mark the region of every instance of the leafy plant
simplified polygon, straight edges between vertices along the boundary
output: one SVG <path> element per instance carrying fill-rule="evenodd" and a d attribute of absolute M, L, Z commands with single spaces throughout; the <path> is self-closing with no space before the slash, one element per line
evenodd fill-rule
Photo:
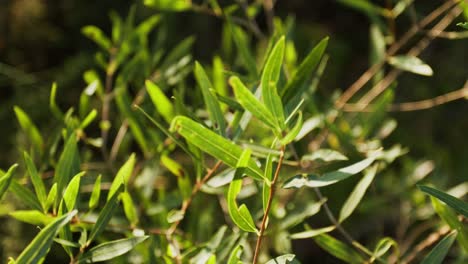
<path fill-rule="evenodd" d="M 363 216 L 392 214 L 381 207 L 400 196 L 421 210 L 425 208 L 415 184 L 427 175 L 419 175 L 395 184 L 393 162 L 408 151 L 399 145 L 387 147 L 385 140 L 395 128 L 395 121 L 388 116 L 387 110 L 392 107 L 393 89 L 388 86 L 366 93 L 357 107 L 365 112 L 346 114 L 347 103 L 357 90 L 320 102 L 315 92 L 327 63 L 329 37 L 323 36 L 298 64 L 294 59 L 297 53 L 291 32 L 294 26 L 290 19 L 271 18 L 267 23 L 275 27 L 268 37 L 258 30 L 254 16 L 264 5 L 259 1 L 222 7 L 215 0 L 199 6 L 191 1 L 144 1 L 147 6 L 170 12 L 187 11 L 207 13 L 224 19 L 223 42 L 227 48 L 209 66 L 193 60 L 190 50 L 195 40 L 190 36 L 168 50 L 165 41 L 165 16 L 157 14 L 135 24 L 135 7 L 125 19 L 112 12 L 112 32 L 110 36 L 96 26 L 83 26 L 82 33 L 97 44 L 96 66 L 82 74 L 87 86 L 82 90 L 77 109 L 62 110 L 55 101 L 57 95 L 66 93 L 53 84 L 50 96 L 50 110 L 56 122 L 54 131 L 41 131 L 19 106 L 14 108 L 20 127 L 28 140 L 23 157 L 24 166 L 14 165 L 0 175 L 0 198 L 7 192 L 16 196 L 27 210 L 16 209 L 9 215 L 19 221 L 41 226 L 41 230 L 19 256 L 12 256 L 10 263 L 35 263 L 45 261 L 53 243 L 59 244 L 73 263 L 89 263 L 102 261 L 159 263 L 298 263 L 292 244 L 299 239 L 313 239 L 316 245 L 332 256 L 349 263 L 396 262 L 410 260 L 422 250 L 416 245 L 411 252 L 406 243 L 378 234 L 371 239 L 357 240 L 347 229 Z M 391 10 L 363 1 L 339 1 L 367 14 L 371 18 L 375 50 L 384 54 L 375 54 L 372 68 L 378 84 L 402 70 L 427 76 L 433 74 L 432 68 L 420 60 L 415 52 L 397 56 L 395 48 L 388 48 L 382 34 L 391 34 L 380 24 L 382 17 L 395 19 L 410 6 L 410 1 L 401 1 Z M 466 224 L 467 204 L 458 198 L 433 188 L 420 185 L 419 190 L 432 196 L 435 211 L 449 227 L 434 231 L 441 236 L 447 234 L 423 259 L 423 263 L 441 263 L 457 238 L 460 262 L 464 259 L 468 244 Z M 251 36 L 256 36 L 264 49 L 251 49 Z M 385 62 L 394 67 L 388 76 L 382 67 Z M 53 177 L 45 177 L 49 168 L 53 168 Z M 25 177 L 16 176 L 18 166 Z M 228 56 L 234 48 L 238 57 Z M 338 217 L 333 213 L 334 207 L 339 208 Z M 422 220 L 415 215 L 410 221 Z M 237 17 L 244 11 L 245 18 Z"/>

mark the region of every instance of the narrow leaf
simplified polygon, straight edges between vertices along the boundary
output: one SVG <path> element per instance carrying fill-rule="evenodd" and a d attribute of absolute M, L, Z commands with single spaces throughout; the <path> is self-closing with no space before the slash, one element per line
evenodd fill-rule
<path fill-rule="evenodd" d="M 302 112 L 299 111 L 298 113 L 298 117 L 295 125 L 294 126 L 280 141 L 282 145 L 286 145 L 293 141 L 299 133 L 301 130 L 303 125 Z"/>
<path fill-rule="evenodd" d="M 452 196 L 448 194 L 434 188 L 426 186 L 418 185 L 418 188 L 422 191 L 440 200 L 445 203 L 459 213 L 465 216 L 466 217 L 468 217 L 468 203 L 467 203 Z"/>
<path fill-rule="evenodd" d="M 72 132 L 69 136 L 65 144 L 65 146 L 57 164 L 55 173 L 53 181 L 57 183 L 57 187 L 56 206 L 62 198 L 63 193 L 71 178 L 79 172 L 80 168 L 80 161 L 79 154 L 77 146 L 76 134 Z"/>
<path fill-rule="evenodd" d="M 131 175 L 136 162 L 135 154 L 133 152 L 125 163 L 119 170 L 116 175 L 112 183 L 108 193 L 107 200 L 109 201 L 121 186 L 126 186 Z"/>
<path fill-rule="evenodd" d="M 115 192 L 110 198 L 105 205 L 101 211 L 95 224 L 88 238 L 88 240 L 87 244 L 89 245 L 94 238 L 96 238 L 99 234 L 103 232 L 106 226 L 112 217 L 113 214 L 118 205 L 118 198 L 123 187 L 122 183 Z"/>
<path fill-rule="evenodd" d="M 171 125 L 171 130 L 175 130 L 189 142 L 204 151 L 227 164 L 228 166 L 235 167 L 237 164 L 243 151 L 241 147 L 217 134 L 198 123 L 184 116 L 176 116 Z M 250 159 L 246 168 L 246 174 L 257 180 L 263 180 L 263 174 L 256 164 L 254 160 Z"/>
<path fill-rule="evenodd" d="M 328 36 L 319 42 L 309 53 L 305 59 L 302 62 L 298 68 L 294 73 L 291 79 L 287 84 L 285 88 L 280 93 L 284 98 L 284 102 L 288 102 L 302 85 L 309 79 L 312 73 L 317 66 L 324 53 L 326 48 L 328 44 Z"/>
<path fill-rule="evenodd" d="M 123 204 L 124 210 L 124 212 L 128 220 L 132 226 L 136 226 L 136 225 L 138 222 L 138 216 L 136 208 L 134 203 L 129 193 L 127 192 L 122 192 L 120 196 Z"/>
<path fill-rule="evenodd" d="M 328 233 L 334 230 L 335 230 L 336 227 L 334 226 L 329 226 L 327 227 L 321 228 L 308 230 L 290 235 L 290 238 L 293 239 L 305 239 L 314 237 L 318 236 L 322 234 Z"/>
<path fill-rule="evenodd" d="M 154 106 L 159 113 L 164 118 L 166 122 L 170 123 L 171 122 L 173 117 L 174 117 L 174 111 L 173 106 L 170 100 L 169 99 L 159 87 L 154 83 L 149 80 L 146 80 L 145 85 L 146 83 L 146 89 Z"/>
<path fill-rule="evenodd" d="M 201 89 L 203 96 L 205 104 L 210 115 L 210 120 L 214 123 L 213 126 L 218 133 L 219 134 L 225 136 L 226 124 L 220 106 L 216 98 L 211 91 L 213 87 L 206 73 L 201 65 L 197 62 L 195 62 L 195 67 L 194 74 L 195 72 L 195 77 Z"/>
<path fill-rule="evenodd" d="M 23 131 L 25 132 L 29 139 L 32 144 L 35 148 L 37 150 L 41 153 L 43 145 L 43 139 L 39 131 L 35 125 L 31 120 L 27 114 L 19 107 L 15 105 L 14 109 L 17 119 Z"/>
<path fill-rule="evenodd" d="M 431 76 L 433 75 L 433 71 L 431 67 L 423 62 L 423 61 L 416 57 L 401 55 L 402 56 L 397 56 L 391 57 L 388 59 L 388 63 L 399 69 L 417 74 L 427 76 Z"/>
<path fill-rule="evenodd" d="M 83 34 L 84 35 L 92 40 L 102 48 L 105 50 L 109 50 L 111 47 L 111 41 L 107 38 L 102 30 L 95 26 L 90 25 L 82 28 L 82 30 L 81 30 Z"/>
<path fill-rule="evenodd" d="M 421 264 L 438 264 L 443 263 L 443 261 L 458 234 L 457 231 L 454 230 L 441 240 L 430 252 L 421 262 Z"/>
<path fill-rule="evenodd" d="M 360 172 L 372 164 L 376 157 L 370 157 L 347 167 L 339 169 L 339 170 L 327 173 L 320 177 L 312 174 L 304 174 L 295 176 L 287 180 L 284 184 L 283 188 L 300 188 L 304 186 L 311 187 L 321 187 L 330 185 L 338 182 L 348 178 Z"/>
<path fill-rule="evenodd" d="M 349 217 L 358 205 L 363 197 L 367 189 L 372 182 L 377 171 L 377 165 L 374 165 L 368 170 L 364 176 L 355 187 L 350 195 L 343 205 L 340 211 L 339 218 L 340 223 Z"/>
<path fill-rule="evenodd" d="M 65 191 L 63 196 L 63 200 L 65 203 L 67 210 L 69 211 L 74 209 L 78 197 L 81 177 L 86 173 L 84 172 L 80 172 L 72 178 Z"/>
<path fill-rule="evenodd" d="M 230 84 L 233 88 L 235 96 L 238 101 L 244 108 L 261 121 L 276 131 L 278 131 L 279 127 L 272 113 L 254 96 L 250 90 L 248 90 L 238 77 L 234 76 L 229 79 Z"/>
<path fill-rule="evenodd" d="M 47 215 L 40 211 L 34 210 L 17 210 L 10 213 L 9 214 L 9 215 L 18 220 L 27 223 L 38 226 L 46 225 L 53 221 L 55 219 L 54 218 L 48 215 Z"/>
<path fill-rule="evenodd" d="M 94 184 L 93 189 L 89 202 L 89 208 L 90 210 L 95 208 L 98 205 L 101 191 L 101 175 L 99 175 Z"/>
<path fill-rule="evenodd" d="M 33 240 L 24 250 L 17 259 L 15 263 L 20 264 L 39 263 L 43 257 L 45 257 L 51 246 L 54 238 L 57 234 L 60 229 L 65 225 L 77 214 L 76 210 L 71 212 L 58 218 L 43 229 L 39 233 Z"/>
<path fill-rule="evenodd" d="M 130 251 L 137 245 L 142 242 L 146 240 L 149 236 L 142 236 L 140 237 L 136 237 L 121 239 L 103 243 L 96 246 L 92 248 L 84 254 L 79 258 L 78 263 L 91 263 L 109 260 L 122 255 Z"/>
<path fill-rule="evenodd" d="M 284 55 L 285 38 L 283 36 L 278 40 L 268 58 L 265 64 L 261 79 L 262 97 L 267 109 L 272 113 L 276 120 L 278 125 L 282 128 L 284 128 L 284 116 L 283 107 L 281 99 L 278 94 L 277 87 L 277 83 L 280 76 Z"/>
<path fill-rule="evenodd" d="M 16 164 L 15 164 L 11 166 L 5 174 L 0 176 L 0 200 L 9 187 L 12 182 L 13 177 L 17 167 L 19 166 Z"/>
<path fill-rule="evenodd" d="M 41 205 L 36 196 L 28 189 L 24 187 L 20 184 L 17 182 L 13 180 L 11 183 L 10 188 L 11 192 L 21 201 L 28 207 L 35 210 L 41 211 L 43 210 Z"/>
<path fill-rule="evenodd" d="M 314 237 L 315 242 L 323 249 L 329 253 L 337 258 L 342 260 L 348 263 L 364 263 L 365 261 L 357 252 L 344 243 L 326 234 L 322 234 Z"/>
<path fill-rule="evenodd" d="M 457 239 L 460 245 L 464 248 L 465 252 L 468 252 L 468 231 L 458 218 L 457 214 L 447 206 L 434 197 L 431 197 L 431 201 L 435 211 L 444 222 L 449 225 L 451 229 L 458 231 Z"/>

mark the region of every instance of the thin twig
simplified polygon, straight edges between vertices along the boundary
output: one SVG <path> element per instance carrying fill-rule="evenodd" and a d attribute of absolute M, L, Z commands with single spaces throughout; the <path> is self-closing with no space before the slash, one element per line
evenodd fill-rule
<path fill-rule="evenodd" d="M 272 202 L 274 197 L 276 185 L 281 168 L 283 163 L 285 147 L 283 146 L 282 145 L 278 162 L 274 176 L 270 186 L 268 201 L 265 210 L 257 240 L 254 254 L 253 263 L 253 264 L 257 263 L 263 238 L 264 233 L 266 228 L 266 224 L 271 207 Z"/>
<path fill-rule="evenodd" d="M 437 106 L 445 104 L 450 102 L 468 97 L 468 80 L 464 87 L 455 91 L 429 99 L 422 100 L 418 101 L 408 102 L 396 104 L 391 104 L 387 110 L 391 112 L 402 112 L 424 110 L 429 109 Z M 348 112 L 373 112 L 373 105 L 363 104 L 364 105 L 356 104 L 347 104 L 343 107 L 343 111 Z"/>
<path fill-rule="evenodd" d="M 417 57 L 422 51 L 426 49 L 433 39 L 436 38 L 437 34 L 441 32 L 452 23 L 454 19 L 462 13 L 462 9 L 456 5 L 450 12 L 445 15 L 445 17 L 440 20 L 431 30 L 432 34 L 427 35 L 416 44 L 407 54 L 407 56 Z M 364 105 L 368 104 L 384 91 L 389 85 L 395 81 L 402 71 L 398 69 L 394 69 L 384 78 L 379 82 L 366 94 L 357 102 Z"/>
<path fill-rule="evenodd" d="M 356 80 L 340 97 L 335 104 L 338 109 L 341 109 L 351 98 L 355 94 L 384 66 L 387 58 L 394 55 L 412 38 L 423 28 L 425 27 L 446 11 L 453 7 L 460 0 L 452 0 L 448 1 L 439 7 L 429 14 L 418 23 L 410 28 L 402 37 L 389 48 L 386 54 L 386 58 L 380 62 L 373 65 Z"/>

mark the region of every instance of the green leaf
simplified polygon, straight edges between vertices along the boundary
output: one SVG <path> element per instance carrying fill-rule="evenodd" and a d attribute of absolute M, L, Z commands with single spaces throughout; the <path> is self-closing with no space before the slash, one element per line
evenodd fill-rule
<path fill-rule="evenodd" d="M 265 263 L 267 264 L 300 264 L 300 262 L 296 259 L 294 254 L 286 254 L 281 256 L 272 259 Z"/>
<path fill-rule="evenodd" d="M 63 193 L 71 178 L 75 175 L 80 172 L 80 159 L 77 144 L 76 134 L 72 132 L 69 136 L 65 144 L 65 146 L 57 164 L 55 172 L 54 180 L 57 184 L 57 189 L 56 204 L 57 206 L 62 198 Z"/>
<path fill-rule="evenodd" d="M 291 211 L 289 211 L 287 215 L 283 218 L 280 224 L 281 229 L 287 229 L 291 227 L 293 227 L 299 224 L 304 222 L 306 218 L 310 217 L 318 213 L 320 210 L 322 206 L 326 201 L 326 199 L 322 199 L 322 200 L 316 202 L 310 203 L 308 203 L 302 206 L 296 206 L 295 210 Z"/>
<path fill-rule="evenodd" d="M 348 263 L 363 263 L 366 261 L 358 253 L 344 243 L 326 234 L 321 234 L 315 237 L 314 236 L 314 241 L 323 249 L 329 253 L 337 258 L 342 260 Z"/>
<path fill-rule="evenodd" d="M 229 23 L 232 34 L 233 39 L 237 49 L 240 57 L 249 73 L 252 77 L 257 78 L 258 74 L 255 59 L 251 53 L 250 45 L 249 45 L 246 34 L 240 27 L 236 26 L 233 23 Z"/>
<path fill-rule="evenodd" d="M 54 218 L 48 215 L 47 215 L 40 211 L 34 210 L 16 210 L 16 211 L 9 213 L 9 215 L 18 220 L 27 223 L 38 226 L 46 225 L 50 223 L 54 220 Z"/>
<path fill-rule="evenodd" d="M 212 71 L 213 81 L 214 88 L 219 95 L 223 96 L 227 96 L 229 94 L 228 93 L 225 80 L 224 71 L 224 67 L 222 59 L 218 56 L 214 56 L 213 61 L 213 67 Z"/>
<path fill-rule="evenodd" d="M 442 263 L 449 250 L 458 234 L 457 231 L 454 230 L 441 240 L 430 252 L 421 262 L 421 264 L 437 264 Z"/>
<path fill-rule="evenodd" d="M 24 250 L 17 259 L 15 263 L 19 264 L 40 263 L 42 258 L 45 257 L 51 246 L 54 238 L 57 234 L 60 229 L 65 225 L 77 214 L 76 210 L 71 212 L 58 218 L 43 229 L 39 233 L 33 240 Z"/>
<path fill-rule="evenodd" d="M 300 110 L 298 113 L 298 117 L 295 125 L 294 126 L 280 141 L 282 145 L 286 145 L 293 141 L 299 133 L 301 131 L 303 124 L 302 113 Z"/>
<path fill-rule="evenodd" d="M 372 182 L 377 171 L 377 165 L 374 165 L 369 169 L 355 187 L 352 192 L 343 205 L 340 211 L 339 218 L 339 222 L 342 222 L 350 216 L 357 206 L 358 206 L 366 191 Z"/>
<path fill-rule="evenodd" d="M 301 161 L 317 161 L 324 162 L 341 161 L 348 160 L 348 158 L 341 153 L 337 151 L 330 149 L 319 149 L 313 152 L 313 153 L 302 156 Z"/>
<path fill-rule="evenodd" d="M 280 128 L 284 128 L 284 115 L 282 102 L 277 90 L 277 84 L 280 76 L 284 55 L 285 37 L 283 36 L 278 40 L 269 56 L 267 60 L 262 74 L 261 81 L 262 97 L 267 109 L 272 113 L 275 118 L 277 124 Z"/>
<path fill-rule="evenodd" d="M 156 109 L 159 113 L 164 118 L 166 122 L 170 123 L 172 120 L 174 116 L 174 110 L 173 106 L 171 102 L 160 88 L 154 83 L 149 80 L 145 80 L 146 89 L 152 102 Z"/>
<path fill-rule="evenodd" d="M 91 263 L 109 260 L 122 255 L 130 251 L 137 245 L 142 242 L 146 240 L 149 236 L 142 236 L 140 237 L 135 237 L 116 240 L 103 243 L 96 246 L 92 248 L 81 256 L 78 261 L 78 263 Z"/>
<path fill-rule="evenodd" d="M 96 180 L 94 184 L 90 199 L 89 200 L 89 208 L 90 210 L 93 209 L 98 206 L 101 190 L 101 176 L 103 175 L 99 175 Z"/>
<path fill-rule="evenodd" d="M 96 109 L 92 109 L 88 114 L 83 120 L 79 126 L 80 129 L 84 129 L 96 118 L 98 113 L 97 113 Z"/>
<path fill-rule="evenodd" d="M 283 90 L 281 90 L 280 94 L 284 98 L 284 102 L 288 102 L 298 91 L 301 86 L 310 78 L 312 72 L 316 68 L 320 61 L 328 44 L 328 36 L 319 42 L 309 53 L 307 56 L 302 62 L 298 68 L 293 74 L 292 77 Z"/>
<path fill-rule="evenodd" d="M 10 188 L 11 192 L 13 192 L 24 204 L 32 209 L 39 210 L 37 211 L 42 211 L 43 209 L 39 201 L 38 201 L 36 196 L 28 189 L 24 187 L 20 184 L 17 182 L 13 180 L 11 183 Z"/>
<path fill-rule="evenodd" d="M 218 133 L 223 136 L 225 135 L 226 125 L 223 114 L 221 110 L 220 106 L 216 98 L 211 91 L 213 87 L 211 83 L 202 66 L 197 62 L 195 62 L 195 67 L 194 74 L 195 72 L 195 77 L 201 89 L 206 106 L 209 113 L 211 121 L 213 122 L 213 126 Z"/>
<path fill-rule="evenodd" d="M 176 130 L 181 135 L 190 143 L 191 143 L 205 152 L 222 161 L 229 166 L 236 167 L 242 153 L 242 148 L 225 138 L 204 127 L 204 126 L 184 116 L 176 116 L 171 125 L 171 129 L 172 131 Z M 250 159 L 246 168 L 246 174 L 251 177 L 258 180 L 263 180 L 263 174 L 256 164 L 254 160 Z"/>
<path fill-rule="evenodd" d="M 129 127 L 136 142 L 140 146 L 144 153 L 148 152 L 147 136 L 139 119 L 139 116 L 135 113 L 131 107 L 132 103 L 131 102 L 130 96 L 128 92 L 124 86 L 119 86 L 121 87 L 117 88 L 115 99 L 119 110 L 123 116 L 127 118 Z"/>
<path fill-rule="evenodd" d="M 18 167 L 18 164 L 13 164 L 4 175 L 0 175 L 0 200 L 9 187 L 12 182 L 13 177 L 17 167 Z"/>
<path fill-rule="evenodd" d="M 386 254 L 389 249 L 393 246 L 395 248 L 395 252 L 399 257 L 399 250 L 397 242 L 391 238 L 387 237 L 385 237 L 378 242 L 372 256 L 373 259 L 379 258 Z"/>
<path fill-rule="evenodd" d="M 137 225 L 138 221 L 138 217 L 137 210 L 133 201 L 129 193 L 127 192 L 123 192 L 119 195 L 122 201 L 124 209 L 124 212 L 128 220 L 133 227 Z"/>
<path fill-rule="evenodd" d="M 394 56 L 389 58 L 388 61 L 389 64 L 399 69 L 421 75 L 427 76 L 431 76 L 433 75 L 433 71 L 431 67 L 423 62 L 423 61 L 416 57 L 402 55 L 400 56 Z"/>
<path fill-rule="evenodd" d="M 51 87 L 51 90 L 49 100 L 49 106 L 51 111 L 55 116 L 58 120 L 62 120 L 64 115 L 58 106 L 56 102 L 57 87 L 57 83 L 55 82 L 54 82 Z"/>
<path fill-rule="evenodd" d="M 241 258 L 240 259 L 243 250 L 242 245 L 237 245 L 230 254 L 228 259 L 227 264 L 237 264 L 242 263 Z"/>
<path fill-rule="evenodd" d="M 359 11 L 363 12 L 369 15 L 369 16 L 382 15 L 390 15 L 390 11 L 372 3 L 368 0 L 338 0 L 339 2 L 344 4 Z"/>
<path fill-rule="evenodd" d="M 329 226 L 327 227 L 315 229 L 312 229 L 290 235 L 290 238 L 293 239 L 305 239 L 314 237 L 318 236 L 322 234 L 328 233 L 336 229 L 336 227 L 334 226 Z"/>
<path fill-rule="evenodd" d="M 280 130 L 278 125 L 273 115 L 252 93 L 241 81 L 238 77 L 232 76 L 229 80 L 230 84 L 233 88 L 235 96 L 238 101 L 244 108 L 261 121 L 277 132 Z"/>
<path fill-rule="evenodd" d="M 284 184 L 283 188 L 300 188 L 304 186 L 311 187 L 321 187 L 330 185 L 338 182 L 348 178 L 360 172 L 372 164 L 376 157 L 370 157 L 347 167 L 339 169 L 339 170 L 323 174 L 321 177 L 311 174 L 304 174 L 295 176 L 287 180 Z"/>
<path fill-rule="evenodd" d="M 116 175 L 112 183 L 107 197 L 107 201 L 109 201 L 114 195 L 117 191 L 122 185 L 126 187 L 129 179 L 132 174 L 136 162 L 135 153 L 134 154 L 133 152 L 125 163 L 119 170 Z"/>
<path fill-rule="evenodd" d="M 23 131 L 25 132 L 35 149 L 40 153 L 42 152 L 43 143 L 43 139 L 39 131 L 35 125 L 31 120 L 27 114 L 19 107 L 15 105 L 14 109 L 17 119 Z"/>
<path fill-rule="evenodd" d="M 97 27 L 92 25 L 89 25 L 82 28 L 82 34 L 94 41 L 98 45 L 105 50 L 110 50 L 111 46 L 111 42 L 101 29 Z"/>
<path fill-rule="evenodd" d="M 236 167 L 237 168 L 235 178 L 230 184 L 227 195 L 228 208 L 229 214 L 234 223 L 241 229 L 248 232 L 252 232 L 256 233 L 258 232 L 256 228 L 252 217 L 247 207 L 243 203 L 239 208 L 237 204 L 236 198 L 242 187 L 242 175 L 250 159 L 251 150 L 246 149 L 242 154 Z"/>
<path fill-rule="evenodd" d="M 115 193 L 110 197 L 101 211 L 95 224 L 88 238 L 87 245 L 89 245 L 93 239 L 97 237 L 99 234 L 103 232 L 106 226 L 112 217 L 113 214 L 118 205 L 118 198 L 122 189 L 123 189 L 123 184 L 121 183 L 115 191 Z"/>
<path fill-rule="evenodd" d="M 467 29 L 468 29 L 468 22 L 459 22 L 461 23 L 457 23 L 457 26 Z"/>
<path fill-rule="evenodd" d="M 431 201 L 435 211 L 446 224 L 450 226 L 450 228 L 458 231 L 457 239 L 460 245 L 464 248 L 465 252 L 468 252 L 468 231 L 460 221 L 458 218 L 456 213 L 447 206 L 443 204 L 437 199 L 435 197 L 431 197 Z"/>
<path fill-rule="evenodd" d="M 445 203 L 459 213 L 465 216 L 466 217 L 468 217 L 468 203 L 462 201 L 448 194 L 434 188 L 427 186 L 418 185 L 418 188 L 422 191 L 440 200 Z"/>
<path fill-rule="evenodd" d="M 173 11 L 180 12 L 191 8 L 191 1 L 189 0 L 144 0 L 144 4 L 148 6 L 162 10 Z"/>
<path fill-rule="evenodd" d="M 72 178 L 65 191 L 63 197 L 63 201 L 66 205 L 67 211 L 74 210 L 75 206 L 79 193 L 80 184 L 81 178 L 85 173 L 86 172 L 80 172 Z M 60 209 L 59 212 L 61 211 Z"/>
<path fill-rule="evenodd" d="M 57 193 L 57 183 L 54 183 L 51 188 L 47 196 L 47 197 L 44 210 L 45 211 L 47 212 L 48 210 L 53 204 L 56 199 Z"/>

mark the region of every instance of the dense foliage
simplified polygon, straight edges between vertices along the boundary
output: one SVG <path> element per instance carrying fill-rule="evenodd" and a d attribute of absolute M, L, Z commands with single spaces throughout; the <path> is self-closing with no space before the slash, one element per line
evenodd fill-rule
<path fill-rule="evenodd" d="M 49 89 L 47 125 L 39 125 L 19 100 L 9 113 L 15 115 L 20 129 L 17 163 L 0 172 L 1 213 L 12 219 L 31 225 L 33 237 L 3 239 L 3 244 L 16 243 L 20 250 L 3 250 L 10 263 L 68 262 L 83 263 L 106 261 L 121 263 L 306 263 L 320 257 L 320 263 L 333 263 L 339 260 L 351 263 L 407 263 L 420 260 L 424 263 L 466 263 L 468 248 L 468 204 L 462 200 L 468 191 L 464 178 L 442 186 L 428 178 L 435 166 L 431 160 L 417 160 L 408 155 L 409 149 L 391 137 L 399 131 L 392 112 L 421 110 L 465 98 L 468 93 L 468 80 L 458 80 L 462 88 L 432 99 L 398 104 L 393 102 L 400 75 L 404 72 L 427 77 L 437 73 L 419 57 L 437 36 L 465 39 L 467 22 L 457 21 L 463 14 L 468 18 L 468 4 L 464 1 L 447 1 L 429 11 L 416 9 L 411 0 L 387 1 L 386 7 L 363 0 L 339 0 L 340 4 L 366 15 L 370 25 L 369 68 L 349 89 L 324 93 L 320 90 L 333 54 L 328 48 L 334 40 L 323 33 L 308 42 L 314 44 L 304 53 L 300 49 L 293 16 L 275 16 L 274 1 L 222 1 L 146 0 L 143 5 L 135 5 L 124 13 L 110 12 L 111 29 L 107 30 L 93 25 L 82 26 L 81 33 L 95 44 L 94 60 L 81 75 L 86 85 L 78 92 L 65 90 L 55 83 Z M 187 13 L 216 17 L 221 25 L 210 37 L 218 39 L 220 47 L 206 63 L 197 61 L 192 49 L 199 39 L 190 36 L 174 41 L 176 19 Z M 412 19 L 399 26 L 400 18 L 407 15 Z M 446 28 L 457 23 L 456 32 L 445 32 Z M 397 26 L 407 33 L 396 34 Z"/>

